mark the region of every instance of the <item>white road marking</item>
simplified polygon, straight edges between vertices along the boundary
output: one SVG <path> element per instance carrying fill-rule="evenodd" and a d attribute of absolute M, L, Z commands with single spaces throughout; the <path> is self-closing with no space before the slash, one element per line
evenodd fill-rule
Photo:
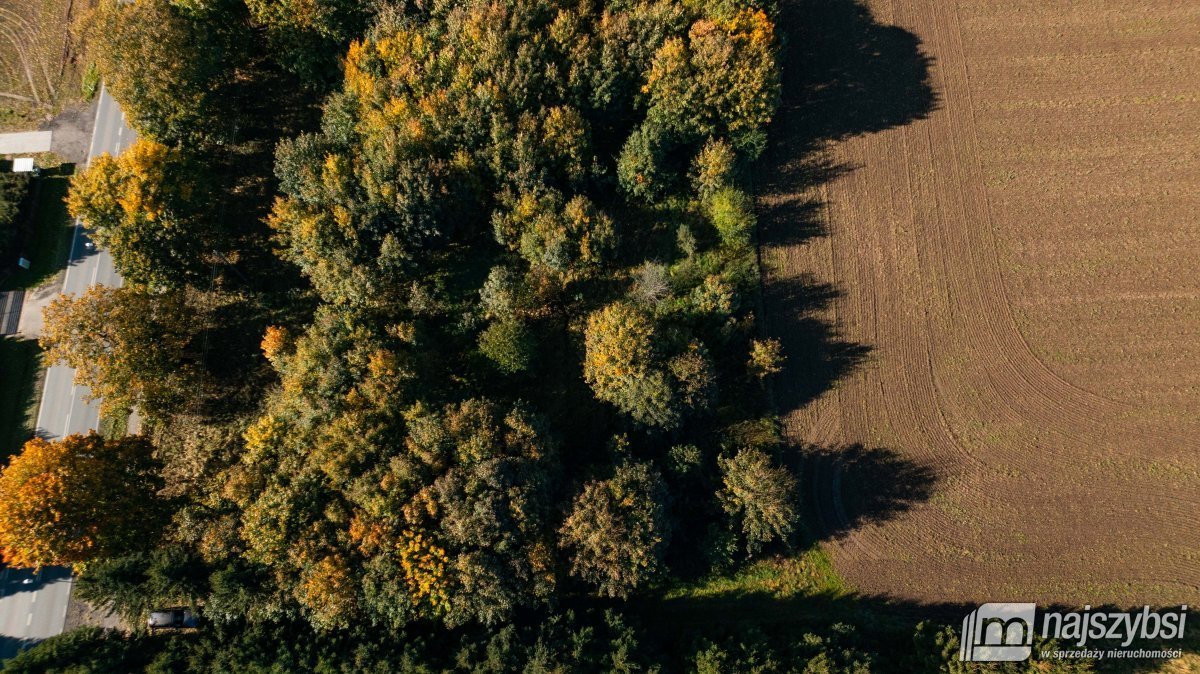
<path fill-rule="evenodd" d="M 68 407 L 68 414 L 67 414 L 63 432 L 59 437 L 65 437 L 69 434 L 70 422 L 73 411 L 73 405 Z M 73 402 L 76 392 L 76 387 L 72 385 L 71 399 Z"/>
<path fill-rule="evenodd" d="M 27 617 L 26 627 L 27 625 L 27 627 L 31 625 L 33 617 L 33 613 L 29 613 Z"/>
<path fill-rule="evenodd" d="M 104 102 L 106 91 L 102 83 L 99 97 L 98 98 L 96 114 L 93 125 L 93 131 L 86 164 L 90 164 L 91 159 L 94 155 L 94 152 L 97 135 L 96 131 L 99 127 L 99 121 Z"/>
<path fill-rule="evenodd" d="M 34 591 L 31 596 L 31 602 L 29 603 L 33 604 L 37 602 L 37 596 L 38 592 Z"/>

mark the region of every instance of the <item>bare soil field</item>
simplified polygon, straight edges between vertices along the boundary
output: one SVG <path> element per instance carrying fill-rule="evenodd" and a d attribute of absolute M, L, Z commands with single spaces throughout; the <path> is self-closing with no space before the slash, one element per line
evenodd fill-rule
<path fill-rule="evenodd" d="M 769 329 L 782 339 L 790 360 L 777 389 L 789 439 L 807 455 L 805 485 L 814 534 L 823 538 L 838 570 L 859 592 L 921 602 L 1025 601 L 1130 605 L 1200 601 L 1200 65 L 1200 4 L 1183 0 L 1017 0 L 872 0 L 860 5 L 840 0 L 786 2 L 781 22 L 789 33 L 784 102 L 759 180 Z"/>
<path fill-rule="evenodd" d="M 77 14 L 89 6 L 89 0 L 0 0 L 0 128 L 30 128 L 54 111 L 64 99 L 79 96 L 79 65 L 74 63 L 72 42 L 69 29 Z"/>

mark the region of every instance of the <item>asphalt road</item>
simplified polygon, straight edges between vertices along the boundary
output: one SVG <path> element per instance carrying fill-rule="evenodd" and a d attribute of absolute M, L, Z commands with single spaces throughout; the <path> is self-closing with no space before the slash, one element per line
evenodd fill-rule
<path fill-rule="evenodd" d="M 36 432 L 40 437 L 57 438 L 76 433 L 83 433 L 99 427 L 99 407 L 97 401 L 87 402 L 88 388 L 73 383 L 74 369 L 61 365 L 56 365 L 48 370 L 38 415 Z M 76 221 L 70 256 L 61 292 L 68 295 L 81 296 L 91 285 L 121 286 L 122 280 L 115 270 L 111 256 L 105 251 L 96 249 L 88 239 L 85 228 Z M 106 152 L 115 156 L 134 141 L 136 136 L 127 124 L 124 115 L 103 86 L 100 93 L 88 162 L 94 157 Z"/>
<path fill-rule="evenodd" d="M 48 567 L 38 573 L 28 569 L 3 569 L 0 573 L 0 660 L 13 656 L 21 649 L 63 631 L 71 584 L 70 570 L 62 567 Z M 74 369 L 60 365 L 49 368 L 39 409 L 36 434 L 46 438 L 56 438 L 75 433 L 83 433 L 99 427 L 98 401 L 86 402 L 87 388 L 73 384 Z M 65 294 L 79 296 L 94 284 L 120 286 L 123 280 L 116 272 L 109 254 L 90 245 L 85 228 L 77 221 L 62 290 Z M 101 87 L 88 161 L 101 153 L 118 154 L 136 139 L 114 99 Z"/>
<path fill-rule="evenodd" d="M 12 657 L 21 649 L 48 637 L 62 632 L 71 588 L 71 578 L 69 570 L 59 567 L 45 568 L 39 573 L 29 569 L 5 569 L 0 572 L 0 660 Z"/>

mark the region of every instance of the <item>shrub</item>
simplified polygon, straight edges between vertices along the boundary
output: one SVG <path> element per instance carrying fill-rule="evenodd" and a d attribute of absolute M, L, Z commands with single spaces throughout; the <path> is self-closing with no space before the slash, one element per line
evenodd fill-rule
<path fill-rule="evenodd" d="M 703 199 L 707 199 L 720 189 L 733 183 L 736 155 L 732 146 L 723 139 L 710 139 L 693 160 L 691 175 L 692 185 L 698 195 Z"/>
<path fill-rule="evenodd" d="M 513 373 L 527 370 L 533 361 L 535 342 L 528 328 L 520 322 L 513 320 L 506 320 L 490 324 L 481 334 L 478 341 L 480 352 L 493 361 L 498 368 L 507 373 Z"/>
<path fill-rule="evenodd" d="M 778 339 L 771 338 L 763 340 L 752 339 L 750 357 L 747 365 L 751 375 L 759 379 L 764 379 L 768 376 L 782 371 L 782 366 L 786 359 L 782 352 L 782 348 Z"/>
<path fill-rule="evenodd" d="M 95 62 L 90 62 L 87 66 L 82 76 L 81 85 L 81 93 L 86 101 L 92 101 L 98 90 L 101 78 Z"/>
<path fill-rule="evenodd" d="M 745 192 L 731 187 L 726 187 L 715 192 L 709 202 L 709 212 L 712 223 L 717 230 L 721 240 L 727 246 L 745 246 L 750 243 L 753 229 L 756 223 L 752 200 Z"/>

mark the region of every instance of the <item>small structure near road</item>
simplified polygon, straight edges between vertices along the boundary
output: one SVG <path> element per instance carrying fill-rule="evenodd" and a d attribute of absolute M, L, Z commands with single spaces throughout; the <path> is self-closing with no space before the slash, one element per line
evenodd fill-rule
<path fill-rule="evenodd" d="M 13 159 L 12 170 L 13 173 L 32 173 L 36 174 L 37 170 L 34 164 L 34 159 L 31 157 L 22 157 Z"/>
<path fill-rule="evenodd" d="M 0 135 L 0 155 L 25 154 L 33 154 L 51 151 L 52 134 L 51 130 L 30 132 L 4 133 Z"/>

